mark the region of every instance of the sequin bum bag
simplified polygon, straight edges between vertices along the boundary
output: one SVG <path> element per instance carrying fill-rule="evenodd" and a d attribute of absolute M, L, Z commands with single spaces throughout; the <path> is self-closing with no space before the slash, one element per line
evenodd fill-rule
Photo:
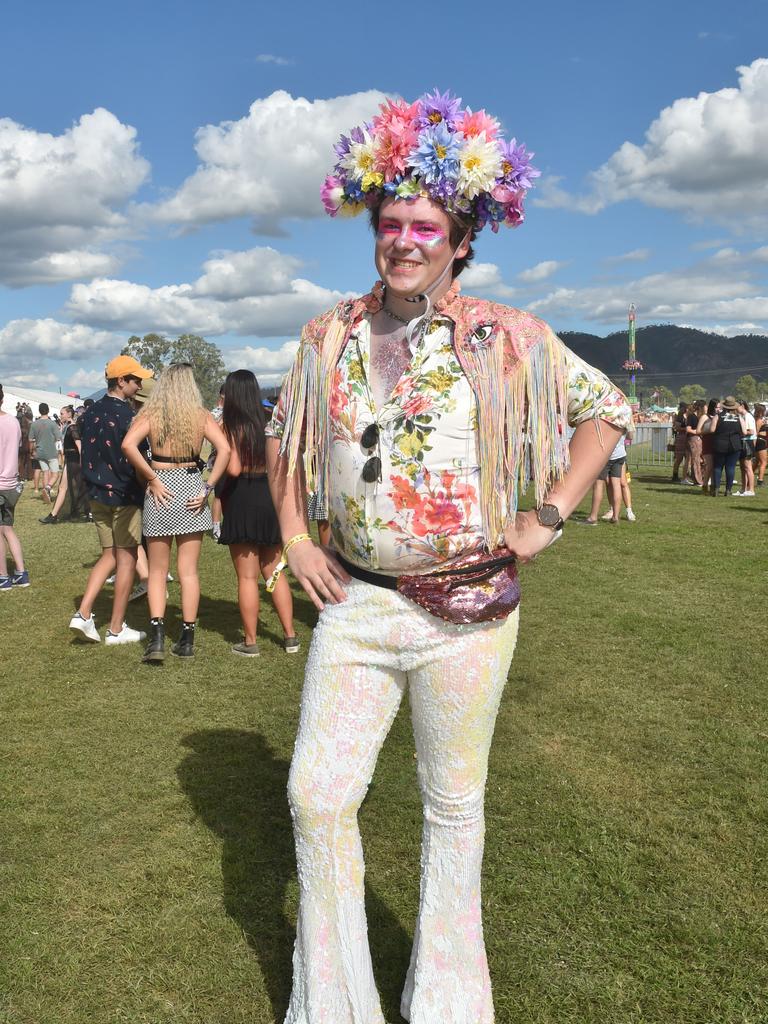
<path fill-rule="evenodd" d="M 506 618 L 520 602 L 520 589 L 515 557 L 504 547 L 489 553 L 481 551 L 473 553 L 440 572 L 417 575 L 388 576 L 363 570 L 340 557 L 341 565 L 355 578 L 389 589 L 394 589 L 432 614 L 454 624 L 486 622 Z"/>

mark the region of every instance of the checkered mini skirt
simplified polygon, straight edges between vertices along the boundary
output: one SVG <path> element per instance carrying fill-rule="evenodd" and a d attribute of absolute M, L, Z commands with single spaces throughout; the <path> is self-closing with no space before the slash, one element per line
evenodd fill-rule
<path fill-rule="evenodd" d="M 163 483 L 173 495 L 172 501 L 165 507 L 158 507 L 148 489 L 146 493 L 143 510 L 143 533 L 145 537 L 175 536 L 208 531 L 212 529 L 212 519 L 209 504 L 205 504 L 199 513 L 186 508 L 187 500 L 201 493 L 205 486 L 201 473 L 197 468 L 181 468 L 159 469 L 158 472 Z"/>

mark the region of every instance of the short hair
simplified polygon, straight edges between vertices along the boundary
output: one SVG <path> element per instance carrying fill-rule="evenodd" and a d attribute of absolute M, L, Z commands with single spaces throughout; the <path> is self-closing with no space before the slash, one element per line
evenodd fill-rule
<path fill-rule="evenodd" d="M 87 409 L 88 408 L 94 404 L 94 400 L 91 398 L 86 398 L 83 402 L 83 407 Z"/>
<path fill-rule="evenodd" d="M 50 411 L 48 403 L 43 402 L 39 404 L 39 415 L 47 415 Z"/>
<path fill-rule="evenodd" d="M 453 278 L 458 277 L 474 258 L 475 254 L 471 243 L 476 239 L 477 233 L 475 222 L 471 217 L 454 213 L 443 208 L 450 221 L 449 240 L 451 247 L 455 250 L 469 233 L 469 247 L 466 256 L 454 260 L 453 269 Z M 378 232 L 381 202 L 379 202 L 369 208 L 369 221 L 371 228 L 374 233 Z"/>
<path fill-rule="evenodd" d="M 106 384 L 108 392 L 114 390 L 118 386 L 118 382 L 119 378 L 108 378 Z"/>
<path fill-rule="evenodd" d="M 60 412 L 65 410 L 69 412 L 73 417 L 74 415 L 74 407 L 71 405 L 64 405 L 66 406 L 62 406 Z"/>

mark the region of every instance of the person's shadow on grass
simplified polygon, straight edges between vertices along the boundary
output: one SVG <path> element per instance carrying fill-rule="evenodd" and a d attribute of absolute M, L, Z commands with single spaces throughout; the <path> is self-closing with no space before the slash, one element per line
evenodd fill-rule
<path fill-rule="evenodd" d="M 195 732 L 183 738 L 182 744 L 190 750 L 177 769 L 179 781 L 194 810 L 209 829 L 223 840 L 222 857 L 223 902 L 226 912 L 239 924 L 251 948 L 256 953 L 276 1022 L 282 1022 L 287 1009 L 291 986 L 294 927 L 285 913 L 286 888 L 296 876 L 293 836 L 287 798 L 288 762 L 275 756 L 263 736 L 243 730 L 224 729 Z M 408 965 L 411 940 L 392 912 L 366 883 L 366 903 L 373 960 L 386 1018 L 398 1020 L 400 990 Z"/>

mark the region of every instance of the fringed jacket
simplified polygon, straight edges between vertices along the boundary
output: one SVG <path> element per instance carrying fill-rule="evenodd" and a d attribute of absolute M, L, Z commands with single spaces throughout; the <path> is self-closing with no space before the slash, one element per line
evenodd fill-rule
<path fill-rule="evenodd" d="M 459 295 L 457 281 L 452 289 L 436 304 L 432 330 L 439 324 L 447 329 L 445 346 L 451 348 L 474 397 L 473 425 L 479 481 L 480 532 L 488 550 L 498 545 L 505 525 L 515 516 L 519 493 L 532 483 L 539 504 L 552 484 L 565 473 L 569 465 L 568 428 L 588 419 L 604 419 L 626 430 L 631 426 L 631 411 L 623 395 L 605 376 L 581 360 L 562 343 L 547 324 L 528 313 L 498 303 Z M 339 365 L 351 339 L 358 335 L 366 318 L 382 307 L 382 288 L 380 282 L 370 294 L 342 302 L 304 327 L 295 362 L 285 381 L 269 432 L 281 440 L 280 452 L 288 459 L 290 473 L 296 469 L 299 457 L 304 456 L 309 497 L 325 508 L 331 482 L 330 457 L 339 432 L 332 413 L 338 409 Z M 371 565 L 365 550 L 352 550 L 345 544 L 347 557 Z M 366 424 L 355 419 L 351 439 L 359 449 L 359 435 Z M 409 474 L 407 469 L 403 476 L 393 477 L 395 502 L 402 496 L 398 489 Z M 435 549 L 435 558 L 453 557 L 457 551 Z"/>

